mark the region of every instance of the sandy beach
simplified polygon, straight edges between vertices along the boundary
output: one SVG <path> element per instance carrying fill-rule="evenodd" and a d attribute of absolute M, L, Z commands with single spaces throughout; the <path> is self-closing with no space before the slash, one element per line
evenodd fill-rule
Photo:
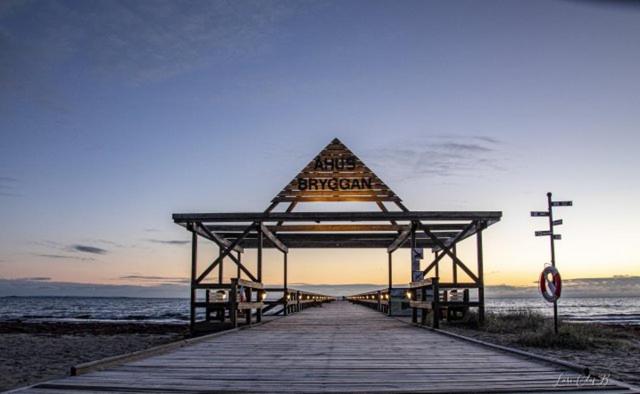
<path fill-rule="evenodd" d="M 184 338 L 189 333 L 185 325 L 159 324 L 105 323 L 36 323 L 2 322 L 0 326 L 0 391 L 2 391 L 68 375 L 71 366 L 81 363 L 139 350 Z"/>
<path fill-rule="evenodd" d="M 640 384 L 640 326 L 588 324 L 563 324 L 561 328 L 561 334 L 565 328 L 568 332 L 590 332 L 591 334 L 580 343 L 570 342 L 536 346 L 524 344 L 522 338 L 530 334 L 526 328 L 519 332 L 511 332 L 507 330 L 499 332 L 453 325 L 447 325 L 443 327 L 446 331 L 492 343 L 511 347 L 546 356 L 575 363 L 589 368 L 592 374 L 607 375 L 615 379 L 636 385 Z"/>

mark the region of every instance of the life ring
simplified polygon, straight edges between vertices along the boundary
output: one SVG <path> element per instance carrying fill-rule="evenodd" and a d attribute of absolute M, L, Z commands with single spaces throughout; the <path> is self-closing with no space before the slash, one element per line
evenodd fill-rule
<path fill-rule="evenodd" d="M 549 302 L 554 302 L 560 298 L 562 285 L 561 277 L 558 271 L 555 267 L 551 266 L 547 266 L 542 272 L 539 279 L 539 285 L 542 296 Z"/>

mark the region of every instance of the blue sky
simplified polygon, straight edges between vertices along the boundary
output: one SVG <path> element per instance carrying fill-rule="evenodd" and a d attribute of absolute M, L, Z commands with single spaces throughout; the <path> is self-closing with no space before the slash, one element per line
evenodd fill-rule
<path fill-rule="evenodd" d="M 558 247 L 559 268 L 568 277 L 640 275 L 637 249 L 640 189 L 637 178 L 640 112 L 640 7 L 617 1 L 606 7 L 599 1 L 420 2 L 357 1 L 339 2 L 3 1 L 0 6 L 0 276 L 6 278 L 45 277 L 60 281 L 130 284 L 146 283 L 142 277 L 183 278 L 188 272 L 187 234 L 171 222 L 170 213 L 190 211 L 259 211 L 331 139 L 338 136 L 415 210 L 503 210 L 505 219 L 487 233 L 486 266 L 488 283 L 526 284 L 534 280 L 548 257 L 546 243 L 532 235 L 542 224 L 527 216 L 530 209 L 543 209 L 547 190 L 576 203 L 563 211 L 563 239 Z M 386 255 L 383 251 L 293 252 L 291 280 L 304 282 L 384 283 Z M 278 261 L 275 256 L 266 280 L 278 282 Z M 393 277 L 399 283 L 408 278 L 408 264 Z"/>

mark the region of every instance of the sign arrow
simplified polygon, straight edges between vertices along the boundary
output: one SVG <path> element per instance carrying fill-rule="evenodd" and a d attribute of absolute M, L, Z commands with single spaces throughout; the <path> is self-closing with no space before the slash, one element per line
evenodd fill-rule
<path fill-rule="evenodd" d="M 563 224 L 563 220 L 561 219 L 557 219 L 559 220 L 555 220 L 552 222 L 553 226 L 561 225 Z"/>
<path fill-rule="evenodd" d="M 553 201 L 552 203 L 551 201 L 551 206 L 572 206 L 572 201 Z"/>
<path fill-rule="evenodd" d="M 562 239 L 561 234 L 554 234 L 553 237 L 554 240 L 560 240 Z"/>
<path fill-rule="evenodd" d="M 549 216 L 549 212 L 545 211 L 531 211 L 531 216 L 534 217 L 547 217 Z"/>
<path fill-rule="evenodd" d="M 551 235 L 551 231 L 546 230 L 544 231 L 535 231 L 535 236 L 547 236 Z"/>

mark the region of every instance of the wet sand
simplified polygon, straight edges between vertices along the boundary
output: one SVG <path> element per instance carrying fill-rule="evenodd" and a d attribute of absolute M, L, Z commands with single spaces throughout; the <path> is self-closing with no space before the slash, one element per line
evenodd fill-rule
<path fill-rule="evenodd" d="M 184 325 L 118 323 L 30 323 L 8 322 L 0 324 L 0 391 L 28 385 L 68 375 L 71 367 L 77 364 L 144 349 L 185 338 L 188 334 L 188 328 Z"/>

